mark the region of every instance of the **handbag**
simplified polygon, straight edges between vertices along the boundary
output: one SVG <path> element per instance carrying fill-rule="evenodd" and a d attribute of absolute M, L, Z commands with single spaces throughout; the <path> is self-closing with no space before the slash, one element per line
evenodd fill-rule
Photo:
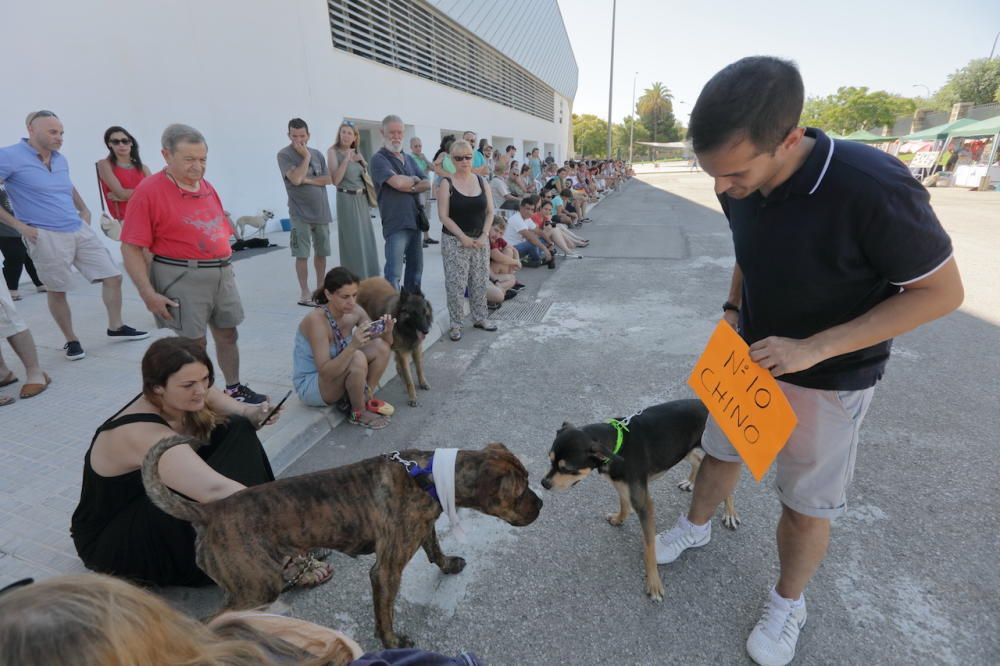
<path fill-rule="evenodd" d="M 99 195 L 102 211 L 100 218 L 100 226 L 105 235 L 111 239 L 116 241 L 120 241 L 122 226 L 122 222 L 110 216 L 106 210 L 104 194 L 101 182 L 98 165 L 95 162 L 95 170 L 97 174 Z"/>
<path fill-rule="evenodd" d="M 417 210 L 417 227 L 422 232 L 429 232 L 430 228 L 430 223 L 423 205 L 420 202 L 419 194 L 414 194 Z"/>
<path fill-rule="evenodd" d="M 374 184 L 367 169 L 362 169 L 361 175 L 363 186 L 370 208 L 378 208 L 378 202 L 377 195 Z"/>

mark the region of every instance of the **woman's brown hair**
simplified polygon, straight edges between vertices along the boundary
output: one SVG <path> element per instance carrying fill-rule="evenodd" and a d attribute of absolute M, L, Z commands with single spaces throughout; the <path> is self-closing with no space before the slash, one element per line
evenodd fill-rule
<path fill-rule="evenodd" d="M 360 136 L 359 132 L 355 126 L 344 121 L 337 129 L 336 140 L 334 144 L 334 149 L 345 150 L 351 148 L 358 150 L 360 140 Z M 341 130 L 345 127 L 349 128 L 352 132 L 355 138 L 354 142 L 349 146 L 345 146 L 341 144 Z"/>
<path fill-rule="evenodd" d="M 142 392 L 146 400 L 158 408 L 162 408 L 162 400 L 154 389 L 158 387 L 165 387 L 169 378 L 184 366 L 193 363 L 198 363 L 207 367 L 209 387 L 214 384 L 214 367 L 203 346 L 194 340 L 177 337 L 159 339 L 151 344 L 144 355 L 141 364 L 143 385 Z M 206 405 L 200 412 L 185 414 L 185 426 L 199 441 L 208 441 L 212 430 L 222 419 Z"/>
<path fill-rule="evenodd" d="M 345 267 L 335 267 L 326 274 L 322 288 L 318 289 L 313 295 L 313 299 L 316 303 L 325 304 L 328 302 L 325 292 L 328 291 L 332 293 L 345 286 L 360 283 L 359 277 Z"/>
<path fill-rule="evenodd" d="M 84 666 L 147 666 L 153 664 L 183 664 L 187 666 L 271 666 L 291 663 L 303 665 L 340 664 L 347 662 L 330 653 L 317 657 L 268 635 L 250 630 L 240 632 L 241 638 L 223 637 L 194 619 L 179 612 L 155 595 L 116 578 L 98 574 L 56 577 L 7 592 L 0 596 L 0 663 L 22 666 L 47 666 L 55 664 L 78 664 Z"/>

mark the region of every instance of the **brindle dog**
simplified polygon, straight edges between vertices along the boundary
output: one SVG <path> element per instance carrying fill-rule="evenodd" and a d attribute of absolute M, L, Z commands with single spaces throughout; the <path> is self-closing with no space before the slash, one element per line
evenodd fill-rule
<path fill-rule="evenodd" d="M 386 313 L 396 318 L 392 348 L 395 354 L 397 372 L 405 384 L 408 396 L 408 404 L 415 408 L 418 404 L 414 383 L 410 370 L 411 357 L 416 370 L 418 385 L 421 390 L 430 390 L 423 368 L 423 342 L 433 322 L 433 313 L 431 305 L 421 293 L 397 292 L 388 281 L 380 277 L 372 277 L 362 281 L 359 286 L 357 301 L 373 321 Z"/>
<path fill-rule="evenodd" d="M 202 504 L 187 500 L 164 486 L 157 467 L 162 453 L 175 446 L 196 444 L 191 437 L 173 436 L 160 441 L 147 453 L 141 470 L 146 491 L 154 504 L 172 516 L 191 522 L 196 532 L 196 561 L 199 567 L 223 589 L 225 609 L 249 609 L 276 601 L 283 586 L 282 570 L 289 556 L 315 548 L 331 548 L 353 556 L 375 553 L 376 559 L 370 571 L 374 604 L 376 635 L 386 648 L 412 646 L 411 640 L 394 632 L 394 605 L 404 568 L 419 547 L 447 575 L 461 572 L 466 560 L 442 553 L 434 525 L 443 508 L 409 476 L 404 466 L 381 455 L 349 465 L 250 487 L 220 500 Z M 499 518 L 515 526 L 525 526 L 536 520 L 543 502 L 528 486 L 528 473 L 518 458 L 501 443 L 491 443 L 481 450 L 460 450 L 455 463 L 456 506 L 473 509 Z M 411 450 L 400 452 L 403 458 L 426 466 L 434 452 Z"/>

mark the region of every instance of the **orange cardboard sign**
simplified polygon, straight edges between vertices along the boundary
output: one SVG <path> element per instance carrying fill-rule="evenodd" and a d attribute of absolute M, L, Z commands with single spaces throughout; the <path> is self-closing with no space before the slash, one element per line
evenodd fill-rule
<path fill-rule="evenodd" d="M 788 439 L 797 423 L 797 418 L 777 382 L 769 372 L 750 359 L 749 347 L 726 321 L 722 320 L 715 329 L 702 355 L 696 364 L 688 380 L 689 385 L 702 401 L 743 460 L 757 481 L 761 480 Z"/>

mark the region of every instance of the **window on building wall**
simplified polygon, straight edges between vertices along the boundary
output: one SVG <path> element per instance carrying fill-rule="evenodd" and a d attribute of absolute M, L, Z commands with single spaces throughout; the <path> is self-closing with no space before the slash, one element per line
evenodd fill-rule
<path fill-rule="evenodd" d="M 335 48 L 403 71 L 532 115 L 550 122 L 556 121 L 555 97 L 553 89 L 512 60 L 420 0 L 328 0 L 332 39 Z"/>

